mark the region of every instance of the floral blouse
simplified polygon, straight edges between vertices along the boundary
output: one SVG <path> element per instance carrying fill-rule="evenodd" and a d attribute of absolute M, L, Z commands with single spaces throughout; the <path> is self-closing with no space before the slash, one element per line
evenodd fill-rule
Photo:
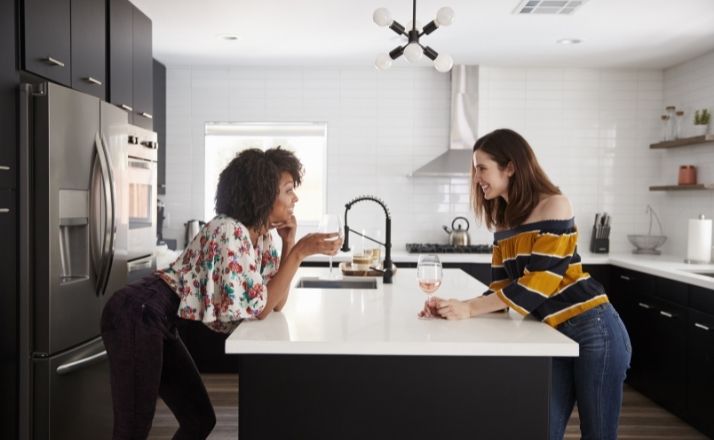
<path fill-rule="evenodd" d="M 178 316 L 184 319 L 201 321 L 214 331 L 227 333 L 233 330 L 241 320 L 256 318 L 265 307 L 268 294 L 267 285 L 278 269 L 280 259 L 269 232 L 258 238 L 255 248 L 251 243 L 248 228 L 231 217 L 218 215 L 205 225 L 177 259 L 167 268 L 156 272 L 180 297 Z"/>

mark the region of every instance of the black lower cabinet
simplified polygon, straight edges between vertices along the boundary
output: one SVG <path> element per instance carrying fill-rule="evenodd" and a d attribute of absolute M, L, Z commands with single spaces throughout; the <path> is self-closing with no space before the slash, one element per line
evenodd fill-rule
<path fill-rule="evenodd" d="M 661 300 L 653 299 L 655 310 L 647 327 L 651 330 L 650 335 L 654 347 L 650 347 L 653 351 L 650 356 L 651 362 L 649 366 L 652 382 L 647 386 L 648 394 L 653 400 L 677 415 L 684 418 L 686 407 L 687 323 L 688 313 L 687 309 Z"/>
<path fill-rule="evenodd" d="M 686 391 L 687 396 L 686 419 L 695 427 L 710 437 L 714 439 L 714 315 L 691 311 L 688 322 L 687 335 L 687 358 Z"/>
<path fill-rule="evenodd" d="M 177 327 L 182 340 L 192 357 L 198 369 L 202 373 L 235 373 L 239 371 L 239 361 L 238 356 L 233 356 L 225 354 L 225 341 L 229 335 L 212 331 L 200 321 L 178 320 Z"/>

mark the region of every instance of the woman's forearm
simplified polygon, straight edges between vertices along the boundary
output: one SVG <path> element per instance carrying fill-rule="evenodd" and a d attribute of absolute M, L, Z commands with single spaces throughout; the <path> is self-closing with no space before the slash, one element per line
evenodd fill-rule
<path fill-rule="evenodd" d="M 466 301 L 469 306 L 470 317 L 472 317 L 505 309 L 508 306 L 494 293 L 489 295 L 481 296 Z"/>
<path fill-rule="evenodd" d="M 286 303 L 291 282 L 301 263 L 302 259 L 297 252 L 293 252 L 295 246 L 290 246 L 285 257 L 285 244 L 282 251 L 284 256 L 281 260 L 279 269 L 267 285 L 268 295 L 266 306 L 258 317 L 261 319 L 265 318 L 271 311 L 280 311 Z"/>

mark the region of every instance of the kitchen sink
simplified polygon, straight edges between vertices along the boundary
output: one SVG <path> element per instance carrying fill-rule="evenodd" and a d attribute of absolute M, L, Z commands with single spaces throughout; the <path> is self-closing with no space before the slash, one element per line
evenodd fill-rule
<path fill-rule="evenodd" d="M 331 289 L 376 289 L 378 284 L 376 279 L 372 278 L 366 279 L 330 279 L 308 278 L 300 278 L 295 287 L 302 288 Z"/>
<path fill-rule="evenodd" d="M 710 277 L 714 277 L 714 272 L 692 272 L 698 275 L 708 276 Z"/>

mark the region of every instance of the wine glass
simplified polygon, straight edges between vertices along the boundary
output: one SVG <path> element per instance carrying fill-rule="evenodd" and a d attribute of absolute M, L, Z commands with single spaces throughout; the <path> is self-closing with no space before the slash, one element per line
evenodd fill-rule
<path fill-rule="evenodd" d="M 429 254 L 419 255 L 417 267 L 417 278 L 419 286 L 424 293 L 427 294 L 427 304 L 431 305 L 432 299 L 432 295 L 441 285 L 443 273 L 442 269 L 442 265 L 437 255 Z"/>
<path fill-rule="evenodd" d="M 327 233 L 337 233 L 340 235 L 332 240 L 342 239 L 343 235 L 343 231 L 341 222 L 339 216 L 332 214 L 326 214 L 322 216 L 319 224 L 319 228 L 320 232 Z M 332 277 L 332 266 L 333 258 L 331 254 L 329 257 L 329 276 Z"/>

